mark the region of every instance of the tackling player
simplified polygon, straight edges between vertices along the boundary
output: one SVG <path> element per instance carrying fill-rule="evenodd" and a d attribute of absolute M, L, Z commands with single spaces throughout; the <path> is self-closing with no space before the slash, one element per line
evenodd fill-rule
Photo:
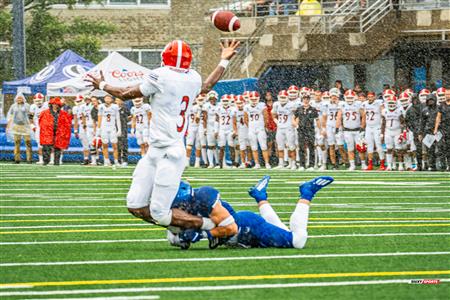
<path fill-rule="evenodd" d="M 151 108 L 148 103 L 144 103 L 144 99 L 141 97 L 132 100 L 134 106 L 131 108 L 130 113 L 132 117 L 131 128 L 131 136 L 136 138 L 141 150 L 141 156 L 144 156 L 148 149 L 148 143 L 149 129 L 151 117 Z"/>
<path fill-rule="evenodd" d="M 138 163 L 134 172 L 131 186 L 127 196 L 127 205 L 129 212 L 138 218 L 164 226 L 172 225 L 187 228 L 194 228 L 211 229 L 216 225 L 209 219 L 191 215 L 178 209 L 171 209 L 172 202 L 177 193 L 181 177 L 186 165 L 186 150 L 183 140 L 187 125 L 187 118 L 193 101 L 199 93 L 207 93 L 220 79 L 239 45 L 237 41 L 224 41 L 222 45 L 221 61 L 203 84 L 200 75 L 194 70 L 190 69 L 192 58 L 192 51 L 188 44 L 180 40 L 175 40 L 166 45 L 161 55 L 162 59 L 162 66 L 148 73 L 142 83 L 131 87 L 123 88 L 115 87 L 106 83 L 101 72 L 99 79 L 89 74 L 89 80 L 93 86 L 122 99 L 127 99 L 145 96 L 150 97 L 153 113 L 150 128 L 149 151 Z"/>

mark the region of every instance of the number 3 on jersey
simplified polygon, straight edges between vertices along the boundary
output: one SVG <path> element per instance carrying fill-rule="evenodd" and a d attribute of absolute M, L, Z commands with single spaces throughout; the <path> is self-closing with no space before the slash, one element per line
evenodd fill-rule
<path fill-rule="evenodd" d="M 180 116 L 181 118 L 181 125 L 177 125 L 177 130 L 178 132 L 182 132 L 184 130 L 186 121 L 186 112 L 188 108 L 189 104 L 189 97 L 187 96 L 183 96 L 180 106 L 181 106 Z"/>

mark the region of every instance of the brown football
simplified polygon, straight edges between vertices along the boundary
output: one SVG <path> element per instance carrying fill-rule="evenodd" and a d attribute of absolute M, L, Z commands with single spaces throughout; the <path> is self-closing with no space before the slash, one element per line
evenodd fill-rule
<path fill-rule="evenodd" d="M 232 32 L 237 31 L 240 27 L 240 20 L 236 17 L 234 13 L 230 11 L 217 11 L 212 14 L 211 19 L 212 22 L 216 28 L 222 31 L 227 32 Z"/>

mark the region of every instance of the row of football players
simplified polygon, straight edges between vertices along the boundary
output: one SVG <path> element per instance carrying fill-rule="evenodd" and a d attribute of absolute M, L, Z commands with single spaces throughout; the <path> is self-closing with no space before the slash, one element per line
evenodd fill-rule
<path fill-rule="evenodd" d="M 120 107 L 110 95 L 104 96 L 104 104 L 96 97 L 85 97 L 81 95 L 77 95 L 74 101 L 74 107 L 70 109 L 73 116 L 73 125 L 75 137 L 80 140 L 83 148 L 84 165 L 89 164 L 89 156 L 91 156 L 91 165 L 97 165 L 99 157 L 98 149 L 102 149 L 104 160 L 104 166 L 110 166 L 111 162 L 109 158 L 108 147 L 111 144 L 113 151 L 114 165 L 119 165 L 119 140 L 121 136 L 126 137 L 126 133 L 122 132 L 120 113 Z M 128 117 L 125 122 L 131 121 L 131 136 L 135 136 L 140 147 L 142 156 L 147 151 L 148 145 L 149 125 L 151 117 L 151 110 L 149 104 L 144 103 L 143 98 L 138 98 L 133 100 L 133 106 Z M 39 114 L 49 107 L 43 95 L 39 93 L 33 97 L 33 103 L 30 107 L 30 111 L 33 124 L 34 138 L 38 145 L 39 160 L 38 164 L 42 164 L 42 148 L 39 143 Z M 121 164 L 126 167 L 126 161 Z"/>
<path fill-rule="evenodd" d="M 312 91 L 307 88 L 298 89 L 295 85 L 280 91 L 271 111 L 277 126 L 276 141 L 280 164 L 276 168 L 309 169 L 319 168 L 325 170 L 329 160 L 334 169 L 338 168 L 338 159 L 336 151 L 350 170 L 355 170 L 355 149 L 359 154 L 362 170 L 374 170 L 374 154 L 377 152 L 381 170 L 394 170 L 398 166 L 398 170 L 416 170 L 416 148 L 413 135 L 405 121 L 405 117 L 410 106 L 413 94 L 413 90 L 406 90 L 397 97 L 396 93 L 389 89 L 384 91 L 381 98 L 377 98 L 374 92 L 370 92 L 365 96 L 357 96 L 353 90 L 347 90 L 344 95 L 344 101 L 340 101 L 340 91 L 334 87 L 328 92 Z M 270 168 L 266 128 L 269 116 L 266 104 L 260 101 L 258 92 L 246 92 L 242 95 L 223 95 L 218 104 L 218 94 L 213 91 L 206 95 L 199 95 L 191 111 L 187 139 L 187 156 L 189 161 L 192 148 L 196 148 L 194 167 L 200 167 L 200 158 L 209 163 L 207 167 L 230 168 L 224 158 L 225 146 L 229 147 L 233 165 L 243 168 L 249 165 L 249 161 L 253 159 L 255 163 L 254 168 L 260 168 L 258 145 L 262 152 L 265 167 Z M 307 109 L 311 106 L 317 110 L 317 117 L 314 122 L 314 128 L 299 128 L 299 114 L 295 114 L 296 110 Z M 310 141 L 313 145 L 306 150 L 315 152 L 314 156 L 306 156 L 306 162 L 299 162 L 299 148 L 308 146 L 298 142 L 296 128 L 300 135 L 310 130 L 313 136 Z M 445 88 L 440 88 L 435 93 L 439 102 L 445 102 Z M 418 95 L 423 104 L 431 93 L 427 90 L 422 90 Z M 414 123 L 420 121 L 412 119 Z"/>

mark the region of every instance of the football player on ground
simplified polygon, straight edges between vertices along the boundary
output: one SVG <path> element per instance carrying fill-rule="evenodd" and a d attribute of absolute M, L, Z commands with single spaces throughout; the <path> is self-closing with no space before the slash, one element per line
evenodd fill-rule
<path fill-rule="evenodd" d="M 344 138 L 347 147 L 348 155 L 350 166 L 348 170 L 352 171 L 356 169 L 355 162 L 355 145 L 359 143 L 360 137 L 365 135 L 360 129 L 365 127 L 364 120 L 366 119 L 362 118 L 363 112 L 361 106 L 361 102 L 357 101 L 356 94 L 353 90 L 350 89 L 345 92 L 344 97 L 345 102 L 341 104 L 338 112 L 336 130 L 339 131 L 342 123 L 343 128 Z M 362 168 L 364 170 L 366 167 L 365 159 L 364 155 L 360 152 Z"/>
<path fill-rule="evenodd" d="M 381 128 L 382 134 L 382 143 L 386 144 L 387 151 L 386 158 L 387 166 L 386 170 L 388 171 L 395 170 L 395 164 L 393 160 L 394 151 L 399 160 L 399 171 L 404 171 L 403 162 L 403 150 L 406 149 L 406 141 L 405 120 L 403 114 L 403 110 L 397 102 L 397 98 L 394 96 L 390 96 L 386 99 L 387 107 L 383 110 L 382 117 L 383 115 Z"/>
<path fill-rule="evenodd" d="M 200 165 L 200 159 L 201 149 L 199 136 L 198 131 L 199 133 L 199 127 L 201 122 L 202 108 L 199 104 L 199 102 L 203 102 L 204 96 L 199 94 L 194 102 L 189 114 L 188 118 L 189 122 L 187 132 L 186 145 L 186 149 L 187 165 L 189 166 L 193 146 L 195 146 L 196 151 L 195 152 L 195 162 L 194 167 L 199 169 Z"/>
<path fill-rule="evenodd" d="M 249 211 L 245 211 L 235 212 L 231 206 L 226 202 L 220 199 L 220 202 L 232 215 L 238 227 L 238 233 L 230 238 L 222 238 L 217 241 L 211 238 L 211 233 L 206 231 L 202 233 L 196 230 L 186 230 L 179 233 L 179 239 L 183 244 L 170 243 L 174 246 L 180 246 L 197 242 L 204 236 L 208 238 L 210 242 L 208 246 L 212 249 L 222 244 L 230 247 L 251 248 L 266 248 L 270 247 L 277 248 L 295 248 L 300 249 L 304 248 L 308 237 L 307 228 L 309 213 L 311 202 L 317 192 L 333 182 L 334 178 L 326 176 L 318 177 L 299 186 L 300 195 L 295 209 L 290 219 L 290 229 L 283 223 L 270 204 L 268 200 L 267 191 L 270 176 L 264 176 L 258 183 L 249 190 L 249 195 L 254 198 L 258 205 L 260 215 Z M 187 202 L 196 202 L 198 207 L 209 207 L 216 201 L 218 192 L 214 188 L 207 187 L 209 192 L 193 194 L 195 195 L 187 198 Z M 197 208 L 197 213 L 202 214 Z"/>
<path fill-rule="evenodd" d="M 151 108 L 148 103 L 144 103 L 144 99 L 141 97 L 132 100 L 134 106 L 131 108 L 130 113 L 132 117 L 131 126 L 131 137 L 135 136 L 140 147 L 142 158 L 148 150 L 149 129 L 151 117 Z"/>
<path fill-rule="evenodd" d="M 368 165 L 366 170 L 373 170 L 373 161 L 375 148 L 380 159 L 380 170 L 385 170 L 385 154 L 382 148 L 381 137 L 381 121 L 382 111 L 384 107 L 382 99 L 376 99 L 376 96 L 374 92 L 368 92 L 367 97 L 367 101 L 362 104 L 363 112 L 363 117 L 365 120 L 365 142 L 367 143 L 368 159 Z"/>
<path fill-rule="evenodd" d="M 250 160 L 252 159 L 252 155 L 248 135 L 248 126 L 245 120 L 245 113 L 244 108 L 245 104 L 245 100 L 243 95 L 239 95 L 236 101 L 236 108 L 235 113 L 233 119 L 233 127 L 235 132 L 237 132 L 238 138 L 238 147 L 235 149 L 240 152 L 241 163 L 238 167 L 242 169 L 247 167 L 246 166 L 250 164 Z"/>
<path fill-rule="evenodd" d="M 87 132 L 87 127 L 85 113 L 86 115 L 86 106 L 83 95 L 77 95 L 74 101 L 75 105 L 72 110 L 74 118 L 74 128 L 75 138 L 80 139 L 83 149 L 83 157 L 84 157 L 82 165 L 88 165 L 89 161 L 89 153 L 90 145 Z"/>
<path fill-rule="evenodd" d="M 90 81 L 93 86 L 122 99 L 130 99 L 144 96 L 151 97 L 152 115 L 150 130 L 149 151 L 138 163 L 134 172 L 131 186 L 127 196 L 127 205 L 129 212 L 138 218 L 164 226 L 172 225 L 187 228 L 199 228 L 209 230 L 215 227 L 214 222 L 209 219 L 191 215 L 178 209 L 171 209 L 172 203 L 177 193 L 182 174 L 186 165 L 186 150 L 183 141 L 187 126 L 187 118 L 193 101 L 199 93 L 208 93 L 220 79 L 239 45 L 236 41 L 224 41 L 222 45 L 221 61 L 208 77 L 203 84 L 200 75 L 194 70 L 190 69 L 192 58 L 192 52 L 190 47 L 187 43 L 180 40 L 175 40 L 166 45 L 161 55 L 163 66 L 149 72 L 142 83 L 131 87 L 123 88 L 111 86 L 106 83 L 102 73 L 99 79 L 89 74 Z"/>
<path fill-rule="evenodd" d="M 218 156 L 216 147 L 217 141 L 215 136 L 215 132 L 216 112 L 218 107 L 217 103 L 218 99 L 218 94 L 213 90 L 207 94 L 207 103 L 203 106 L 203 111 L 206 112 L 206 120 L 204 121 L 206 125 L 206 129 L 204 134 L 206 135 L 207 143 L 207 148 L 208 168 L 214 168 L 218 161 Z"/>
<path fill-rule="evenodd" d="M 97 130 L 96 135 L 102 138 L 102 142 L 104 162 L 104 166 L 111 166 L 111 162 L 109 158 L 108 147 L 110 142 L 113 149 L 114 163 L 114 167 L 119 165 L 118 156 L 118 150 L 117 146 L 118 138 L 121 134 L 120 117 L 119 112 L 119 108 L 117 104 L 113 103 L 113 99 L 111 95 L 106 95 L 104 98 L 105 103 L 100 104 L 98 114 Z"/>
<path fill-rule="evenodd" d="M 39 93 L 38 93 L 34 95 L 33 100 L 33 104 L 30 105 L 30 118 L 31 128 L 34 133 L 34 139 L 36 142 L 38 146 L 38 159 L 39 159 L 37 163 L 38 165 L 42 165 L 44 163 L 43 160 L 42 146 L 40 144 L 40 138 L 39 117 L 40 113 L 46 109 L 48 109 L 48 103 L 44 102 L 45 98 L 43 94 Z"/>
<path fill-rule="evenodd" d="M 296 169 L 295 138 L 296 138 L 295 131 L 293 126 L 294 104 L 295 103 L 289 102 L 287 90 L 281 90 L 278 95 L 278 101 L 274 103 L 273 107 L 272 114 L 277 124 L 276 140 L 278 148 L 279 163 L 276 169 L 284 168 L 284 152 L 286 148 L 288 151 L 289 159 L 289 163 L 288 168 L 294 170 Z"/>
<path fill-rule="evenodd" d="M 264 103 L 260 102 L 260 97 L 258 91 L 252 91 L 250 94 L 250 103 L 244 107 L 245 113 L 245 121 L 248 125 L 249 129 L 249 138 L 253 156 L 255 163 L 254 169 L 260 169 L 260 165 L 258 151 L 258 144 L 261 149 L 266 168 L 269 169 L 271 168 L 269 161 L 269 155 L 267 145 L 267 137 L 265 129 L 267 122 L 267 112 L 266 107 Z"/>
<path fill-rule="evenodd" d="M 333 165 L 333 169 L 338 170 L 338 162 L 336 156 L 336 152 L 335 145 L 337 145 L 342 158 L 345 160 L 346 156 L 344 148 L 344 140 L 342 131 L 336 129 L 338 110 L 339 112 L 339 100 L 340 94 L 338 88 L 334 88 L 330 90 L 330 102 L 324 108 L 322 115 L 322 136 L 327 139 L 327 143 L 329 146 L 329 153 L 331 162 Z"/>
<path fill-rule="evenodd" d="M 233 161 L 235 156 L 234 145 L 234 139 L 237 135 L 237 133 L 234 129 L 233 124 L 233 119 L 235 114 L 235 110 L 231 107 L 232 95 L 225 94 L 221 98 L 218 109 L 216 111 L 216 122 L 218 127 L 216 132 L 216 138 L 218 141 L 219 151 L 219 168 L 231 168 L 226 164 L 225 153 L 225 147 L 228 145 L 231 160 Z"/>

